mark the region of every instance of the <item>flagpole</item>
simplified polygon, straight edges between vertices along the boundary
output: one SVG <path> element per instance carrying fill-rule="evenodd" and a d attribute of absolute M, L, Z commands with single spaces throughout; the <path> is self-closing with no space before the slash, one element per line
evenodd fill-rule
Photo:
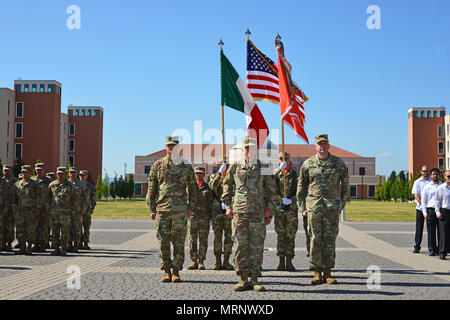
<path fill-rule="evenodd" d="M 284 119 L 281 120 L 282 136 L 282 157 L 284 163 L 285 161 L 285 144 L 284 127 Z M 284 198 L 286 198 L 286 170 L 283 170 L 283 180 L 284 194 Z"/>
<path fill-rule="evenodd" d="M 225 142 L 224 123 L 224 106 L 222 103 L 221 107 L 222 123 L 222 160 L 223 160 L 222 164 L 225 164 L 226 160 L 226 153 Z M 218 44 L 220 47 L 221 52 L 223 51 L 223 47 L 224 43 L 221 38 Z"/>

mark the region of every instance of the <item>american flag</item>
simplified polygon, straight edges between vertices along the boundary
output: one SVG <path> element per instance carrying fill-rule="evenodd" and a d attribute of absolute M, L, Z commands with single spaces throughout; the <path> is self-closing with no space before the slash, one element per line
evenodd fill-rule
<path fill-rule="evenodd" d="M 251 94 L 255 100 L 268 101 L 279 104 L 279 91 L 278 68 L 274 62 L 257 49 L 251 40 L 247 39 L 247 86 Z M 294 92 L 299 105 L 300 111 L 305 114 L 303 105 L 308 99 L 302 90 L 294 82 Z"/>

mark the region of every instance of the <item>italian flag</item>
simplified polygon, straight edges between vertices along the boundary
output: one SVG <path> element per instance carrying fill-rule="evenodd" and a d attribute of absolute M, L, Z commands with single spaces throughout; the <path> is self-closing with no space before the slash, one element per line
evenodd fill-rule
<path fill-rule="evenodd" d="M 267 138 L 269 130 L 263 116 L 247 88 L 245 84 L 239 76 L 237 72 L 221 49 L 220 63 L 221 61 L 221 102 L 222 104 L 242 112 L 245 116 L 247 125 L 247 133 L 249 137 L 257 139 L 259 149 L 262 146 Z"/>

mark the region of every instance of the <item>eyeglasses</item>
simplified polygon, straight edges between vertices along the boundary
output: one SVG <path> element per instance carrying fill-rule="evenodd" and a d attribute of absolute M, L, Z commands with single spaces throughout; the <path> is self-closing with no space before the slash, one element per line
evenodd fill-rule
<path fill-rule="evenodd" d="M 449 175 L 447 176 L 446 177 L 446 178 L 450 178 L 450 175 Z"/>
<path fill-rule="evenodd" d="M 422 170 L 422 172 L 428 172 L 430 170 Z"/>

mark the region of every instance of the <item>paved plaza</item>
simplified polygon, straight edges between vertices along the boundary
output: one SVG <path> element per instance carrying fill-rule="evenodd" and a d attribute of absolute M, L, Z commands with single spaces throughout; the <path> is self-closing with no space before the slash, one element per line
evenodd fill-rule
<path fill-rule="evenodd" d="M 308 269 L 309 265 L 305 247 L 305 235 L 300 225 L 296 240 L 295 272 L 280 272 L 276 270 L 278 259 L 276 255 L 276 235 L 272 223 L 268 228 L 265 247 L 262 283 L 266 288 L 266 292 L 233 292 L 233 286 L 239 279 L 233 271 L 211 271 L 214 260 L 212 249 L 213 234 L 211 229 L 206 263 L 207 271 L 187 270 L 186 266 L 190 263 L 187 247 L 184 268 L 181 272 L 182 284 L 160 283 L 162 274 L 154 222 L 150 220 L 100 220 L 93 220 L 91 239 L 92 250 L 69 254 L 65 257 L 58 257 L 45 253 L 26 256 L 2 252 L 0 256 L 0 299 L 54 300 L 65 299 L 93 299 L 97 300 L 112 299 L 166 299 L 170 300 L 187 299 L 202 299 L 239 300 L 243 299 L 292 300 L 319 299 L 362 299 L 366 300 L 381 299 L 448 299 L 450 290 L 450 261 L 428 256 L 426 230 L 421 253 L 412 254 L 415 223 L 385 222 L 341 222 L 337 248 L 335 275 L 339 285 L 309 285 L 312 274 Z M 380 287 L 368 288 L 368 266 L 379 266 Z M 68 279 L 75 275 L 70 273 L 73 268 L 80 270 L 79 290 Z"/>

